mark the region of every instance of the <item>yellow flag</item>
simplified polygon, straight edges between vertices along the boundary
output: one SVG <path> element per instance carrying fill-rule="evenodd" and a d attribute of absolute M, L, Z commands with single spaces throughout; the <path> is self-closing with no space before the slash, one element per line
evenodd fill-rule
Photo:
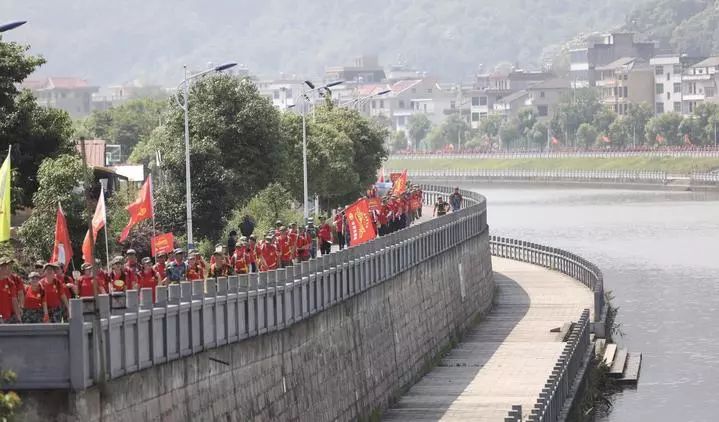
<path fill-rule="evenodd" d="M 10 239 L 11 215 L 11 175 L 10 152 L 8 150 L 8 156 L 0 168 L 0 243 Z"/>

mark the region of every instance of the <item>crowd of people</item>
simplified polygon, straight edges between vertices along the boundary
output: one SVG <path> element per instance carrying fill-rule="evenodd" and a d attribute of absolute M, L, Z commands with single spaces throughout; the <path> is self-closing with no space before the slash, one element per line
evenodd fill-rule
<path fill-rule="evenodd" d="M 335 209 L 332 218 L 323 219 L 319 226 L 315 225 L 313 218 L 309 218 L 306 225 L 300 226 L 293 222 L 287 226 L 277 220 L 274 229 L 262 236 L 254 235 L 254 224 L 245 224 L 249 218 L 239 227 L 240 234 L 231 230 L 226 245 L 218 243 L 208 261 L 195 249 L 185 250 L 178 248 L 169 253 L 157 253 L 154 261 L 149 257 L 139 258 L 135 249 L 128 249 L 123 256 L 117 256 L 110 260 L 109 270 L 103 269 L 99 260 L 82 264 L 79 271 L 70 271 L 60 263 L 37 261 L 25 280 L 13 270 L 14 259 L 0 257 L 0 323 L 25 323 L 62 322 L 68 319 L 69 299 L 148 288 L 152 290 L 154 302 L 156 287 L 180 282 L 273 270 L 293 265 L 331 252 L 334 244 L 340 250 L 352 245 L 351 229 L 346 214 L 348 207 Z M 375 224 L 377 236 L 384 236 L 406 227 L 422 216 L 422 191 L 417 185 L 409 185 L 403 194 L 388 194 L 380 197 L 375 186 L 367 192 L 366 198 L 374 204 L 370 209 L 370 219 Z M 433 215 L 445 215 L 450 205 L 440 199 L 435 205 Z"/>

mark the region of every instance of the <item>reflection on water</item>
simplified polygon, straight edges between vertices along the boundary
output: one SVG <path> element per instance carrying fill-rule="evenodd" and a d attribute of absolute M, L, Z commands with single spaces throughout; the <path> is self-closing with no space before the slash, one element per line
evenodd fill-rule
<path fill-rule="evenodd" d="M 625 337 L 617 340 L 631 351 L 641 351 L 644 357 L 639 386 L 616 396 L 613 411 L 602 421 L 714 421 L 719 401 L 719 323 L 716 318 L 719 307 L 719 199 L 714 195 L 701 193 L 568 189 L 525 189 L 470 187 L 487 196 L 491 234 L 508 236 L 563 248 L 579 254 L 598 264 L 605 274 L 605 287 L 615 294 L 614 304 L 620 308 L 619 318 Z"/>

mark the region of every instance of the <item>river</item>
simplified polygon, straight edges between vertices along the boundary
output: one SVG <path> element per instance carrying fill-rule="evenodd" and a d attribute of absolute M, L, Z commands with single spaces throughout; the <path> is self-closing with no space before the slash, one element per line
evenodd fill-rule
<path fill-rule="evenodd" d="M 598 420 L 605 422 L 668 421 L 714 421 L 719 410 L 719 324 L 716 318 L 719 305 L 719 201 L 705 195 L 682 192 L 537 188 L 509 188 L 472 186 L 488 198 L 490 234 L 512 237 L 558 247 L 577 253 L 596 263 L 604 272 L 605 286 L 615 297 L 612 304 L 619 307 L 618 321 L 623 335 L 614 339 L 629 350 L 644 353 L 640 380 L 636 389 L 627 389 L 614 396 L 612 412 Z"/>

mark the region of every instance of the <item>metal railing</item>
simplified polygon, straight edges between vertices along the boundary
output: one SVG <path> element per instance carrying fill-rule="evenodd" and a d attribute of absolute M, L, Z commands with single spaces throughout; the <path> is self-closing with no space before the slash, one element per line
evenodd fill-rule
<path fill-rule="evenodd" d="M 578 182 L 601 183 L 625 183 L 666 184 L 669 180 L 667 172 L 659 171 L 634 171 L 612 170 L 532 170 L 510 169 L 497 170 L 491 169 L 482 169 L 460 170 L 446 169 L 448 170 L 408 170 L 408 176 L 419 179 L 446 180 L 458 181 L 470 179 L 527 182 Z M 389 170 L 393 173 L 398 170 Z"/>
<path fill-rule="evenodd" d="M 395 154 L 389 156 L 389 160 L 416 160 L 439 159 L 526 159 L 549 158 L 572 158 L 576 157 L 601 158 L 642 157 L 659 158 L 666 157 L 719 158 L 719 148 L 713 147 L 705 147 L 703 148 L 659 149 L 647 150 L 601 150 L 591 151 L 573 150 L 551 151 L 510 151 L 488 152 L 438 152 Z"/>
<path fill-rule="evenodd" d="M 699 173 L 695 172 L 690 175 L 690 185 L 695 186 L 719 186 L 719 172 L 705 173 Z"/>
<path fill-rule="evenodd" d="M 487 231 L 485 198 L 475 192 L 461 191 L 465 199 L 463 208 L 446 216 L 426 221 L 369 242 L 285 268 L 266 272 L 188 282 L 158 287 L 154 304 L 151 289 L 129 290 L 120 306 L 111 305 L 111 296 L 101 294 L 98 300 L 74 299 L 70 300 L 70 321 L 65 324 L 32 324 L 0 325 L 0 367 L 13 370 L 18 375 L 12 389 L 63 389 L 82 390 L 93 385 L 103 371 L 110 380 L 149 367 L 290 326 L 380 284 L 436 255 L 441 254 Z M 101 316 L 101 328 L 105 341 L 105 350 L 99 350 L 92 322 L 86 321 L 84 315 L 93 313 L 96 305 Z M 446 195 L 453 190 L 445 186 L 423 185 L 425 200 L 432 201 L 439 195 Z M 100 353 L 104 354 L 104 372 L 100 367 Z M 122 302 L 122 298 L 112 298 L 112 302 Z"/>
<path fill-rule="evenodd" d="M 577 255 L 563 250 L 520 240 L 490 236 L 491 255 L 529 263 L 561 272 L 579 281 L 592 291 L 594 296 L 594 322 L 601 322 L 605 304 L 602 272 L 596 265 Z M 569 394 L 577 374 L 584 363 L 583 360 L 591 346 L 589 336 L 591 331 L 589 310 L 585 309 L 574 326 L 562 352 L 529 415 L 529 421 L 556 421 Z M 505 421 L 522 421 L 521 406 L 512 406 Z"/>

